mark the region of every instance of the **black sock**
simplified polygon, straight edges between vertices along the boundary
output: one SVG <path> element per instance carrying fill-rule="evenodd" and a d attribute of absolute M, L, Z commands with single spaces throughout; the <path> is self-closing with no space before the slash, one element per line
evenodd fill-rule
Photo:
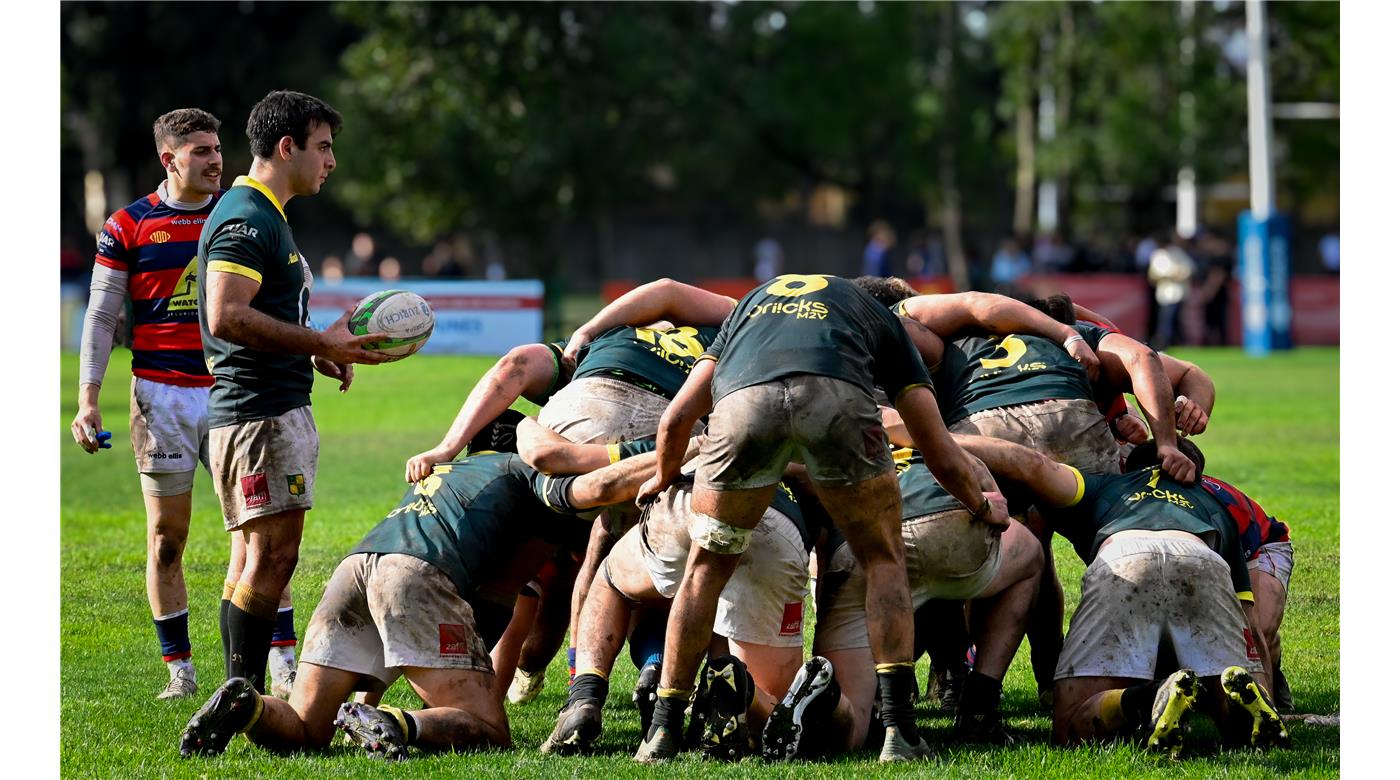
<path fill-rule="evenodd" d="M 253 615 L 230 603 L 228 611 L 228 631 L 230 647 L 230 657 L 228 673 L 229 677 L 242 677 L 248 679 L 260 694 L 265 692 L 266 664 L 272 636 L 276 623 L 275 619 L 263 618 Z"/>
<path fill-rule="evenodd" d="M 1151 709 L 1157 693 L 1164 681 L 1154 681 L 1131 686 L 1123 690 L 1120 701 L 1120 706 L 1129 727 L 1135 729 L 1146 727 L 1151 719 Z"/>
<path fill-rule="evenodd" d="M 600 675 L 592 672 L 585 672 L 577 675 L 569 689 L 569 693 L 566 702 L 566 706 L 577 701 L 591 699 L 600 702 L 606 701 L 609 687 L 609 681 Z"/>
<path fill-rule="evenodd" d="M 914 698 L 917 682 L 912 664 L 893 666 L 887 669 L 877 669 L 881 717 L 884 727 L 898 727 L 902 737 L 911 744 L 917 744 L 919 739 L 914 716 Z"/>
<path fill-rule="evenodd" d="M 416 720 L 410 712 L 404 710 L 402 713 L 406 726 L 405 745 L 411 745 L 416 742 L 418 731 Z"/>
<path fill-rule="evenodd" d="M 683 730 L 685 710 L 689 699 L 680 697 L 658 696 L 652 718 L 652 729 L 664 726 L 670 729 L 673 734 L 679 736 Z"/>
<path fill-rule="evenodd" d="M 982 716 L 996 712 L 999 708 L 1002 685 L 1000 681 L 979 672 L 973 671 L 966 678 L 959 705 L 960 712 L 973 716 Z"/>
<path fill-rule="evenodd" d="M 223 659 L 225 663 L 226 678 L 233 676 L 230 671 L 231 667 L 230 650 L 229 621 L 229 610 L 231 603 L 229 599 L 225 598 L 220 601 L 219 618 L 219 625 L 223 650 Z"/>

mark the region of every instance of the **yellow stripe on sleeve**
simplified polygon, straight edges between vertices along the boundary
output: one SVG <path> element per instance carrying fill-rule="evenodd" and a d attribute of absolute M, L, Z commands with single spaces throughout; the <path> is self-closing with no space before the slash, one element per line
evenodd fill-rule
<path fill-rule="evenodd" d="M 1065 507 L 1076 506 L 1083 498 L 1086 490 L 1085 481 L 1082 473 L 1076 468 L 1072 466 L 1065 466 L 1074 474 L 1076 481 L 1076 490 L 1074 498 L 1068 503 L 1060 506 Z"/>
<path fill-rule="evenodd" d="M 1243 591 L 1241 592 L 1237 592 L 1237 600 L 1254 603 L 1255 599 L 1252 591 Z"/>
<path fill-rule="evenodd" d="M 608 456 L 610 465 L 618 462 L 621 458 L 620 443 L 609 443 L 607 447 Z"/>
<path fill-rule="evenodd" d="M 695 361 L 697 364 L 702 361 L 707 360 L 713 360 L 717 362 L 718 358 L 714 356 L 707 353 L 697 357 Z"/>
<path fill-rule="evenodd" d="M 900 390 L 893 399 L 897 405 L 899 399 L 906 393 L 915 388 L 922 387 L 928 388 L 932 393 L 933 389 L 932 384 L 926 383 L 915 383 L 907 386 Z"/>
<path fill-rule="evenodd" d="M 237 274 L 253 280 L 261 284 L 263 277 L 259 272 L 245 266 L 230 261 L 216 260 L 211 260 L 207 265 L 209 272 L 221 272 Z"/>

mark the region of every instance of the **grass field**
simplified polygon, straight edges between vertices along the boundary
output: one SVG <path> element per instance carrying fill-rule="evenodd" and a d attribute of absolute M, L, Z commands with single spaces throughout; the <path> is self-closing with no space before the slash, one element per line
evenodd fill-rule
<path fill-rule="evenodd" d="M 920 708 L 920 724 L 939 756 L 934 765 L 883 767 L 868 753 L 835 762 L 765 765 L 752 758 L 738 765 L 713 764 L 689 755 L 666 769 L 643 768 L 629 760 L 640 728 L 626 697 L 636 673 L 624 659 L 614 677 L 599 756 L 565 759 L 537 753 L 564 698 L 563 658 L 557 660 L 543 695 L 527 707 L 507 706 L 516 747 L 513 751 L 416 757 L 392 769 L 338 744 L 325 754 L 277 757 L 237 739 L 222 758 L 182 761 L 176 750 L 176 737 L 198 702 L 154 702 L 167 676 L 159 660 L 144 590 L 144 516 L 127 433 L 128 354 L 114 354 L 103 398 L 104 422 L 114 433 L 114 449 L 89 457 L 74 444 L 66 431 L 75 411 L 76 356 L 62 360 L 61 439 L 62 774 L 74 777 L 263 777 L 593 776 L 626 777 L 678 773 L 688 776 L 879 777 L 932 772 L 951 777 L 1267 777 L 1285 775 L 1332 777 L 1339 774 L 1339 730 L 1293 723 L 1294 749 L 1264 754 L 1241 751 L 1171 762 L 1126 745 L 1060 750 L 1048 745 L 1049 719 L 1033 710 L 1034 685 L 1024 647 L 1009 672 L 1003 709 L 1009 727 L 1026 741 L 1013 749 L 942 747 L 951 733 L 951 720 Z M 1215 377 L 1219 398 L 1209 431 L 1198 439 L 1209 460 L 1207 471 L 1237 484 L 1292 528 L 1297 560 L 1283 633 L 1284 661 L 1299 712 L 1339 712 L 1339 355 L 1336 349 L 1304 349 L 1260 361 L 1231 350 L 1181 351 Z M 294 588 L 298 631 L 303 631 L 326 580 L 342 555 L 399 500 L 405 458 L 435 444 L 489 360 L 420 356 L 399 364 L 362 369 L 350 393 L 339 396 L 330 382 L 318 379 L 314 406 L 322 441 L 316 508 L 309 516 Z M 185 568 L 191 598 L 190 625 L 203 699 L 222 677 L 216 612 L 228 548 L 208 478 L 200 473 Z M 1067 545 L 1057 538 L 1056 553 L 1071 611 L 1083 568 Z M 416 698 L 398 683 L 385 702 L 416 707 Z M 1199 734 L 1214 733 L 1203 721 Z"/>

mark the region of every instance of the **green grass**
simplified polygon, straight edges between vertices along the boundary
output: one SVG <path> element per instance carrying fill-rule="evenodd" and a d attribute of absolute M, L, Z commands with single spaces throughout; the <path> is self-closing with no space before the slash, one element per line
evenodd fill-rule
<path fill-rule="evenodd" d="M 1334 777 L 1339 773 L 1339 731 L 1293 723 L 1294 749 L 1261 755 L 1244 751 L 1190 758 L 1175 764 L 1123 744 L 1062 751 L 1048 745 L 1049 720 L 1032 709 L 1034 686 L 1024 648 L 1008 674 L 1004 707 L 1008 723 L 1028 744 L 1011 749 L 945 747 L 952 723 L 921 708 L 920 721 L 940 757 L 934 767 L 880 767 L 868 753 L 829 763 L 768 766 L 749 760 L 737 766 L 715 765 L 688 756 L 666 771 L 640 767 L 629 760 L 639 738 L 635 714 L 625 700 L 636 675 L 624 659 L 616 673 L 599 756 L 565 759 L 537 754 L 564 696 L 562 658 L 556 662 L 543 695 L 528 707 L 508 707 L 516 750 L 453 756 L 422 756 L 390 769 L 340 745 L 323 754 L 280 758 L 239 740 L 220 758 L 182 762 L 175 749 L 177 735 L 197 703 L 157 703 L 152 697 L 165 681 L 144 596 L 144 515 L 127 434 L 127 354 L 115 354 L 103 398 L 105 425 L 114 432 L 114 449 L 90 457 L 69 440 L 67 426 L 75 412 L 76 357 L 65 354 L 62 364 L 61 444 L 62 773 L 74 777 L 245 777 L 596 776 L 627 777 L 673 772 L 696 776 L 884 777 L 933 771 L 952 777 L 1118 777 L 1132 775 L 1192 777 L 1300 775 Z M 1210 428 L 1199 440 L 1208 457 L 1208 471 L 1236 483 L 1291 526 L 1298 554 L 1284 630 L 1285 665 L 1300 712 L 1339 712 L 1339 357 L 1336 349 L 1305 349 L 1259 361 L 1232 350 L 1182 351 L 1216 378 L 1219 399 Z M 436 443 L 489 359 L 419 356 L 400 364 L 362 369 L 350 394 L 338 395 L 330 382 L 318 382 L 314 406 L 322 440 L 316 509 L 309 515 L 295 587 L 298 631 L 302 631 L 336 561 L 400 498 L 404 459 Z M 207 477 L 200 473 L 185 568 L 191 599 L 191 633 L 203 692 L 212 690 L 221 669 L 216 611 L 228 547 Z M 1061 539 L 1055 546 L 1070 609 L 1077 600 L 1081 565 Z M 414 706 L 415 698 L 400 684 L 391 689 L 388 702 Z"/>

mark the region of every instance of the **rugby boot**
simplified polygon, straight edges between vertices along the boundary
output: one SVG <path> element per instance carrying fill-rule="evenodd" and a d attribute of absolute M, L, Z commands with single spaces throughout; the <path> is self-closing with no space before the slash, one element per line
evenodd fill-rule
<path fill-rule="evenodd" d="M 688 749 L 693 749 L 701 747 L 701 738 L 710 715 L 709 710 L 710 706 L 709 675 L 710 661 L 707 657 L 702 666 L 699 677 L 699 682 L 693 695 L 692 701 L 688 709 L 689 719 L 683 734 L 683 744 Z M 649 730 L 642 733 L 648 734 Z"/>
<path fill-rule="evenodd" d="M 263 705 L 261 697 L 251 683 L 245 678 L 235 677 L 228 680 L 218 688 L 208 701 L 194 714 L 180 736 L 179 751 L 182 757 L 222 754 L 233 736 L 248 728 L 261 713 Z"/>
<path fill-rule="evenodd" d="M 961 696 L 964 683 L 968 674 L 968 670 L 960 665 L 955 666 L 945 670 L 938 670 L 936 674 L 931 671 L 926 695 L 926 699 L 932 702 L 936 711 L 942 714 L 951 715 L 956 713 Z"/>
<path fill-rule="evenodd" d="M 168 700 L 188 698 L 197 695 L 198 689 L 194 676 L 193 667 L 176 669 L 163 690 L 156 696 L 156 700 Z"/>
<path fill-rule="evenodd" d="M 749 731 L 747 721 L 747 710 L 754 696 L 755 686 L 745 664 L 734 656 L 726 655 L 719 658 L 709 665 L 705 673 L 707 696 L 706 716 L 701 734 L 701 748 L 708 757 L 723 760 L 738 760 L 749 752 Z"/>
<path fill-rule="evenodd" d="M 1282 720 L 1270 700 L 1247 671 L 1237 665 L 1226 669 L 1221 676 L 1221 684 L 1234 709 L 1248 713 L 1251 719 L 1249 745 L 1261 748 L 1274 746 L 1288 747 L 1290 739 Z"/>
<path fill-rule="evenodd" d="M 1291 712 L 1295 709 L 1290 687 L 1281 667 L 1276 666 L 1273 671 L 1273 699 L 1277 712 Z"/>
<path fill-rule="evenodd" d="M 644 741 L 634 755 L 634 760 L 640 763 L 649 764 L 665 762 L 676 757 L 679 751 L 679 747 L 675 735 L 670 727 L 663 723 L 653 723 Z"/>
<path fill-rule="evenodd" d="M 632 701 L 638 710 L 641 726 L 641 733 L 645 734 L 649 731 L 656 702 L 660 678 L 660 664 L 646 664 L 640 671 L 637 683 L 632 693 Z"/>
<path fill-rule="evenodd" d="M 879 762 L 884 763 L 904 762 L 932 758 L 932 751 L 921 735 L 916 738 L 916 743 L 911 744 L 902 734 L 898 727 L 890 726 L 885 728 L 885 736 L 879 757 Z"/>
<path fill-rule="evenodd" d="M 390 714 L 368 705 L 356 702 L 347 702 L 340 705 L 334 724 L 352 740 L 371 754 L 389 760 L 402 760 L 407 758 L 407 738 L 396 719 Z"/>
<path fill-rule="evenodd" d="M 1200 694 L 1200 682 L 1191 670 L 1178 670 L 1164 680 L 1157 690 L 1150 713 L 1149 734 L 1146 743 L 1148 750 L 1163 750 L 1173 758 L 1178 758 L 1183 747 L 1186 730 L 1186 720 Z"/>
<path fill-rule="evenodd" d="M 764 758 L 771 761 L 786 761 L 796 757 L 802 745 L 804 726 L 828 721 L 840 701 L 840 689 L 831 663 L 823 657 L 815 656 L 799 669 L 785 695 L 776 705 L 762 733 L 762 749 Z"/>
<path fill-rule="evenodd" d="M 518 705 L 527 704 L 537 698 L 544 686 L 546 677 L 546 670 L 530 672 L 517 668 L 507 693 L 507 699 L 510 703 Z"/>
<path fill-rule="evenodd" d="M 540 751 L 548 754 L 571 755 L 587 751 L 601 734 L 603 726 L 602 709 L 602 702 L 595 699 L 587 698 L 567 702 L 560 712 L 553 732 L 541 746 Z"/>

